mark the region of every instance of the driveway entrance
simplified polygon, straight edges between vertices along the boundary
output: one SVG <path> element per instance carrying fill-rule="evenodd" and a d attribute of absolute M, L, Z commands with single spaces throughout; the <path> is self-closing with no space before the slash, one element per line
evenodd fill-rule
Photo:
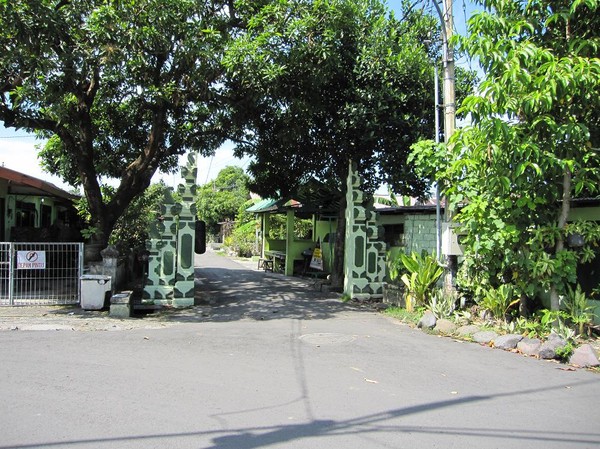
<path fill-rule="evenodd" d="M 199 258 L 198 279 L 201 305 L 164 316 L 169 322 L 165 328 L 123 330 L 124 324 L 138 320 L 116 320 L 104 331 L 0 331 L 0 393 L 1 449 L 15 448 L 98 449 L 120 448 L 225 449 L 262 449 L 493 448 L 561 449 L 566 448 L 600 448 L 600 434 L 593 404 L 600 402 L 600 376 L 583 370 L 567 371 L 565 366 L 533 359 L 479 345 L 429 335 L 389 319 L 376 312 L 341 303 L 338 299 L 310 290 L 304 281 L 268 273 L 211 254 Z"/>
<path fill-rule="evenodd" d="M 255 261 L 237 261 L 219 255 L 208 250 L 205 254 L 196 257 L 196 302 L 200 316 L 196 317 L 204 321 L 231 321 L 244 319 L 265 320 L 286 318 L 291 319 L 325 319 L 334 317 L 340 313 L 357 308 L 341 302 L 338 295 L 320 291 L 319 284 L 310 280 L 259 270 Z M 189 313 L 183 310 L 183 314 Z"/>

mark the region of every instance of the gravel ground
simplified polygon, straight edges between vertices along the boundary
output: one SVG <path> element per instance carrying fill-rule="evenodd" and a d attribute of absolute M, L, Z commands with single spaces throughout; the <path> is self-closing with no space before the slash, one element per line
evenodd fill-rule
<path fill-rule="evenodd" d="M 108 310 L 92 311 L 83 310 L 77 306 L 21 306 L 17 307 L 0 307 L 0 331 L 13 330 L 56 330 L 79 331 L 114 331 L 136 329 L 158 329 L 179 324 L 167 321 L 171 310 L 165 309 L 156 313 L 134 318 L 124 319 L 110 318 Z"/>

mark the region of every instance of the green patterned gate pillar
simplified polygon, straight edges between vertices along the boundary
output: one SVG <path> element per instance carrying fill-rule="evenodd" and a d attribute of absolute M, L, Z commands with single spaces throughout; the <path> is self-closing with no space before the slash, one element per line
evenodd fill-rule
<path fill-rule="evenodd" d="M 182 198 L 181 205 L 182 206 L 179 214 L 177 241 L 178 253 L 174 291 L 173 306 L 178 307 L 185 307 L 194 304 L 194 248 L 196 212 L 195 196 L 197 187 L 196 182 L 197 173 L 196 152 L 188 154 L 188 162 L 186 166 L 182 168 L 182 175 L 185 183 L 178 186 L 178 191 Z"/>
<path fill-rule="evenodd" d="M 347 181 L 347 190 L 346 197 L 347 203 L 345 216 L 346 220 L 345 250 L 344 257 L 344 293 L 354 299 L 365 300 L 383 298 L 383 285 L 385 274 L 385 255 L 386 247 L 384 242 L 380 240 L 383 234 L 381 229 L 376 224 L 376 213 L 373 207 L 373 200 L 364 200 L 364 193 L 360 190 L 361 180 L 360 176 L 356 171 L 356 167 L 350 163 Z"/>
<path fill-rule="evenodd" d="M 149 261 L 148 278 L 144 289 L 143 302 L 147 304 L 162 305 L 171 305 L 177 307 L 185 307 L 194 304 L 194 248 L 196 207 L 195 202 L 197 165 L 196 166 L 196 152 L 188 154 L 188 161 L 186 166 L 181 167 L 184 184 L 178 185 L 178 191 L 182 198 L 180 203 L 175 202 L 170 191 L 166 191 L 161 208 L 161 219 L 152 224 L 149 231 L 149 239 L 146 244 L 149 251 Z"/>

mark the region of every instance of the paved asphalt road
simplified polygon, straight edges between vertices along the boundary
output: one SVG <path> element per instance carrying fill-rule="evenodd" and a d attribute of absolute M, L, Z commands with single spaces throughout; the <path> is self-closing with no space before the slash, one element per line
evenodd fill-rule
<path fill-rule="evenodd" d="M 583 370 L 567 371 L 564 366 L 472 344 L 427 335 L 368 310 L 351 307 L 312 290 L 308 284 L 275 274 L 266 274 L 209 253 L 198 259 L 200 298 L 204 305 L 168 316 L 165 327 L 118 327 L 116 331 L 24 330 L 0 331 L 0 448 L 186 448 L 201 449 L 300 448 L 307 449 L 436 448 L 600 448 L 600 375 Z"/>

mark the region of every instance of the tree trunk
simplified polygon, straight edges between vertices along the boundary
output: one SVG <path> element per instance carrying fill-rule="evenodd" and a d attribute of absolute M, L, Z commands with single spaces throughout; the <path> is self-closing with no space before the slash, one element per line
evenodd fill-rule
<path fill-rule="evenodd" d="M 564 168 L 563 181 L 563 192 L 561 212 L 558 221 L 558 229 L 559 231 L 555 248 L 555 255 L 564 250 L 564 232 L 567 222 L 568 215 L 570 210 L 571 192 L 571 183 L 572 175 L 568 166 Z M 560 307 L 559 298 L 559 293 L 556 284 L 552 284 L 550 291 L 551 310 L 558 311 Z"/>
<path fill-rule="evenodd" d="M 336 234 L 332 272 L 331 280 L 332 288 L 339 290 L 343 289 L 344 279 L 344 263 L 345 241 L 345 236 L 346 222 L 345 218 L 346 206 L 346 202 L 345 189 L 343 189 L 343 194 L 340 201 L 340 208 L 338 212 L 338 220 Z"/>
<path fill-rule="evenodd" d="M 529 317 L 531 313 L 530 312 L 528 299 L 527 295 L 523 294 L 520 295 L 519 306 L 519 316 L 522 317 Z"/>
<path fill-rule="evenodd" d="M 96 170 L 94 166 L 93 135 L 90 130 L 84 134 L 87 143 L 79 148 L 75 148 L 73 152 L 78 164 L 78 169 L 82 182 L 93 224 L 98 229 L 94 241 L 106 247 L 115 224 L 134 199 L 148 188 L 161 160 L 165 157 L 165 152 L 161 146 L 164 132 L 166 117 L 166 105 L 162 104 L 156 113 L 149 134 L 148 144 L 143 152 L 139 155 L 137 159 L 124 169 L 119 186 L 109 202 L 104 202 Z"/>

